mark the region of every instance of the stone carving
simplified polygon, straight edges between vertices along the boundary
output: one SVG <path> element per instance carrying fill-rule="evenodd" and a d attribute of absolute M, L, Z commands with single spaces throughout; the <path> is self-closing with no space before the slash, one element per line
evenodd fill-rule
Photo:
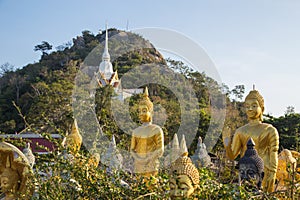
<path fill-rule="evenodd" d="M 209 156 L 207 151 L 206 149 L 206 145 L 202 142 L 202 138 L 200 136 L 198 139 L 197 148 L 194 155 L 192 156 L 191 157 L 192 160 L 196 167 L 200 168 L 201 167 L 207 167 L 211 165 L 212 165 L 210 156 Z"/>
<path fill-rule="evenodd" d="M 165 167 L 169 167 L 173 162 L 175 162 L 178 157 L 180 157 L 180 147 L 178 139 L 176 132 L 173 137 L 173 138 L 172 142 L 170 146 L 170 150 L 169 154 L 165 157 L 164 161 L 164 165 Z"/>
<path fill-rule="evenodd" d="M 114 135 L 112 136 L 112 140 L 110 143 L 109 147 L 106 151 L 104 155 L 102 157 L 101 162 L 107 166 L 107 170 L 108 172 L 112 172 L 118 170 L 119 170 L 122 168 L 123 158 L 121 154 L 119 152 L 117 148 Z"/>
<path fill-rule="evenodd" d="M 35 157 L 31 149 L 30 144 L 31 143 L 27 143 L 26 147 L 22 150 L 24 151 L 22 151 L 27 158 L 31 167 L 32 169 L 35 163 Z"/>
<path fill-rule="evenodd" d="M 253 188 L 253 185 L 257 187 L 256 191 L 260 190 L 261 189 L 262 181 L 264 174 L 263 169 L 264 171 L 264 164 L 262 158 L 258 156 L 257 152 L 254 147 L 255 145 L 254 141 L 250 138 L 247 143 L 247 149 L 244 155 L 239 161 L 239 179 L 241 184 L 245 181 L 246 181 L 251 184 L 245 189 Z"/>
<path fill-rule="evenodd" d="M 170 194 L 171 198 L 185 198 L 190 197 L 190 196 L 199 186 L 199 173 L 197 169 L 193 164 L 191 160 L 188 156 L 188 153 L 185 140 L 185 137 L 183 136 L 180 144 L 181 156 L 172 164 L 171 169 L 170 182 L 169 180 L 170 188 Z"/>

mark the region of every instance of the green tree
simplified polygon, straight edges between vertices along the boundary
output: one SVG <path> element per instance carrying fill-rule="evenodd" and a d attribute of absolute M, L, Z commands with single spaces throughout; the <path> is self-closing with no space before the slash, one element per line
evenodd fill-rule
<path fill-rule="evenodd" d="M 299 151 L 299 147 L 300 143 L 299 139 L 300 123 L 300 114 L 298 113 L 289 113 L 291 114 L 286 114 L 277 118 L 269 115 L 267 115 L 264 121 L 271 124 L 278 129 L 280 146 L 282 148 L 293 149 Z"/>
<path fill-rule="evenodd" d="M 7 62 L 1 65 L 0 66 L 0 77 L 1 77 L 10 72 L 11 72 L 15 71 L 15 66 Z"/>
<path fill-rule="evenodd" d="M 285 112 L 285 116 L 286 115 L 294 114 L 295 112 L 295 108 L 292 106 L 288 106 Z"/>
<path fill-rule="evenodd" d="M 239 100 L 241 101 L 244 95 L 245 90 L 245 86 L 243 85 L 236 85 L 234 89 L 231 90 L 231 92 L 234 96 L 235 97 L 235 101 Z"/>
<path fill-rule="evenodd" d="M 48 55 L 48 53 L 46 53 L 52 49 L 52 45 L 51 45 L 47 42 L 46 41 L 42 41 L 42 43 L 37 45 L 34 47 L 34 51 L 41 51 L 42 53 L 42 57 L 46 55 Z"/>

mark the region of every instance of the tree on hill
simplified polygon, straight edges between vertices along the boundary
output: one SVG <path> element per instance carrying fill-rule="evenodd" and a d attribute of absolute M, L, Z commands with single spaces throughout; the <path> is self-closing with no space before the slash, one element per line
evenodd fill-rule
<path fill-rule="evenodd" d="M 1 77 L 6 74 L 11 72 L 15 71 L 15 66 L 7 62 L 1 65 L 0 66 L 0 77 Z"/>
<path fill-rule="evenodd" d="M 52 49 L 52 45 L 51 45 L 47 42 L 46 41 L 42 41 L 42 43 L 37 45 L 34 47 L 34 51 L 41 51 L 42 53 L 42 57 L 46 55 L 48 55 L 48 53 L 46 53 Z"/>

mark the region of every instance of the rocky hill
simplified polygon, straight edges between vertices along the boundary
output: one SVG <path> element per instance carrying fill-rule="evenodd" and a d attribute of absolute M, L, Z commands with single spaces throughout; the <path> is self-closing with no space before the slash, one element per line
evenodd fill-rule
<path fill-rule="evenodd" d="M 61 45 L 57 51 L 53 51 L 48 54 L 44 49 L 40 60 L 36 63 L 27 65 L 22 68 L 15 71 L 6 71 L 0 78 L 0 132 L 9 133 L 19 132 L 29 127 L 43 129 L 51 124 L 58 129 L 67 130 L 72 119 L 71 104 L 71 96 L 74 83 L 74 79 L 79 68 L 83 63 L 97 67 L 102 59 L 103 45 L 105 38 L 105 32 L 100 34 L 95 35 L 88 31 L 83 31 L 81 35 L 73 39 L 73 44 Z M 148 63 L 165 63 L 165 61 L 159 52 L 155 49 L 151 43 L 140 36 L 136 34 L 115 29 L 109 29 L 108 31 L 111 59 L 115 70 L 117 69 L 120 76 L 133 67 L 137 65 Z M 127 41 L 126 45 L 121 43 Z"/>

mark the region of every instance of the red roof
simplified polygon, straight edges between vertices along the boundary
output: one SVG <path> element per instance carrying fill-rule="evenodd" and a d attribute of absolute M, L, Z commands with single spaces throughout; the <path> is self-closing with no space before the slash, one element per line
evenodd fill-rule
<path fill-rule="evenodd" d="M 0 135 L 0 137 L 4 138 L 8 138 L 16 140 L 21 138 L 24 139 L 29 142 L 33 153 L 38 153 L 42 154 L 51 152 L 51 151 L 55 150 L 56 147 L 55 147 L 54 143 L 43 137 L 39 134 L 29 133 L 25 134 L 8 134 Z M 62 137 L 58 134 L 51 134 L 52 138 L 58 140 L 56 139 L 60 139 Z M 23 150 L 23 148 L 21 147 L 17 147 L 21 150 Z"/>

